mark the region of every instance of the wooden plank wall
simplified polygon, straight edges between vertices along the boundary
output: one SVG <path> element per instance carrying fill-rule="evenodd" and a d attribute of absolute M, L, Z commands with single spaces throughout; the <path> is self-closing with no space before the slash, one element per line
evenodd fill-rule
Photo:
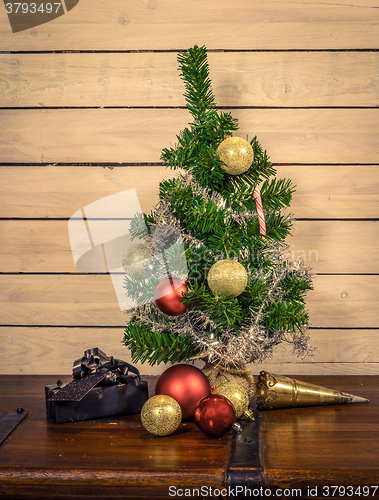
<path fill-rule="evenodd" d="M 379 0 L 357 0 L 350 5 L 333 0 L 324 3 L 307 0 L 274 2 L 266 0 L 128 0 L 81 0 L 73 10 L 51 22 L 13 35 L 4 8 L 0 5 L 0 178 L 0 250 L 0 333 L 1 373 L 70 373 L 73 360 L 81 356 L 84 349 L 97 346 L 118 358 L 131 359 L 121 342 L 126 316 L 120 311 L 109 274 L 82 274 L 74 267 L 68 235 L 68 218 L 81 207 L 115 192 L 136 188 L 143 210 L 149 211 L 158 199 L 158 182 L 172 174 L 159 164 L 160 150 L 175 142 L 175 136 L 189 121 L 176 64 L 177 53 L 195 44 L 208 46 L 214 91 L 219 106 L 231 110 L 240 121 L 239 136 L 257 136 L 278 170 L 278 175 L 291 178 L 297 186 L 291 209 L 295 218 L 293 236 L 288 242 L 295 258 L 302 257 L 313 269 L 315 290 L 308 295 L 312 345 L 318 349 L 312 358 L 298 359 L 288 350 L 278 349 L 271 362 L 251 367 L 256 374 L 262 369 L 291 374 L 379 374 L 379 221 Z M 143 374 L 159 374 L 165 367 L 140 367 Z"/>

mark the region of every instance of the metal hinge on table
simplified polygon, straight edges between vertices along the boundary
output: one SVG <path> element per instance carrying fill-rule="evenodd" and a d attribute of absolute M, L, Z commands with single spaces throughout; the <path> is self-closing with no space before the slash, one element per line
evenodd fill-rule
<path fill-rule="evenodd" d="M 260 418 L 258 410 L 254 409 L 255 421 L 239 422 L 242 428 L 242 432 L 234 436 L 232 445 L 230 462 L 229 463 L 225 481 L 228 493 L 228 498 L 242 499 L 253 498 L 260 500 L 264 498 L 264 474 L 261 447 L 260 426 Z"/>
<path fill-rule="evenodd" d="M 18 408 L 10 411 L 0 420 L 0 447 L 7 438 L 17 427 L 27 416 L 30 412 L 27 410 L 22 408 Z"/>

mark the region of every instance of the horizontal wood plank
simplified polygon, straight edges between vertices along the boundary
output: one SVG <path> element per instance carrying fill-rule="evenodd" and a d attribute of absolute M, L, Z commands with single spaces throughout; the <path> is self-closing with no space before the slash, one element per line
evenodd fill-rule
<path fill-rule="evenodd" d="M 143 211 L 149 212 L 158 201 L 159 182 L 172 176 L 176 173 L 161 166 L 102 167 L 98 166 L 78 167 L 51 166 L 13 167 L 0 167 L 0 195 L 2 202 L 1 216 L 12 218 L 70 218 L 79 208 L 106 196 L 125 190 L 135 188 Z M 290 208 L 294 218 L 379 218 L 379 166 L 357 166 L 353 165 L 339 166 L 300 166 L 277 166 L 277 177 L 291 179 L 296 188 Z"/>
<path fill-rule="evenodd" d="M 123 337 L 123 328 L 64 328 L 50 327 L 46 328 L 32 327 L 0 327 L 0 337 L 2 344 L 2 374 L 71 374 L 74 361 L 83 356 L 84 350 L 95 347 L 102 349 L 106 354 L 131 363 L 130 351 L 121 344 Z M 138 363 L 133 364 L 143 373 L 158 375 L 164 370 L 164 365 L 152 367 Z"/>
<path fill-rule="evenodd" d="M 352 218 L 379 218 L 379 166 L 360 166 L 356 165 L 336 166 L 277 166 L 277 176 L 291 179 L 296 188 L 290 208 L 294 218 L 318 218 L 322 219 L 335 218 L 339 219 Z"/>
<path fill-rule="evenodd" d="M 123 326 L 127 318 L 127 313 L 120 310 L 110 275 L 40 275 L 0 275 L 1 296 L 0 325 L 29 326 L 47 325 L 56 326 Z M 379 275 L 315 275 L 314 280 L 314 290 L 307 294 L 307 303 L 311 326 L 315 328 L 325 327 L 346 328 L 379 328 L 379 308 L 377 291 L 379 283 Z"/>
<path fill-rule="evenodd" d="M 180 109 L 37 109 L 33 110 L 1 110 L 2 128 L 0 132 L 0 154 L 2 161 L 8 163 L 110 162 L 159 162 L 161 149 L 175 144 L 177 134 L 191 121 L 189 111 Z M 379 143 L 377 139 L 379 130 L 379 109 L 298 109 L 289 111 L 284 109 L 238 109 L 231 114 L 240 120 L 238 135 L 243 137 L 256 135 L 274 163 L 364 163 L 377 164 L 379 160 Z"/>
<path fill-rule="evenodd" d="M 294 221 L 292 232 L 293 236 L 286 239 L 289 249 L 288 255 L 291 260 L 296 261 L 302 260 L 307 267 L 311 267 L 313 273 L 358 273 L 379 274 L 379 264 L 377 256 L 377 249 L 379 234 L 379 221 Z M 10 221 L 0 221 L 0 236 L 2 243 L 0 250 L 0 271 L 8 273 L 77 273 L 70 244 L 68 225 L 67 221 L 38 221 L 34 220 L 26 221 Z M 121 257 L 126 249 L 120 249 Z M 103 272 L 98 267 L 97 272 Z"/>
<path fill-rule="evenodd" d="M 377 292 L 379 279 L 378 275 L 315 275 L 313 278 L 314 290 L 308 293 L 306 303 L 309 310 L 310 324 L 315 328 L 319 327 L 352 328 L 359 327 L 363 328 L 372 327 L 376 328 L 379 324 L 379 316 L 377 311 L 379 296 Z"/>
<path fill-rule="evenodd" d="M 145 0 L 141 2 L 133 0 L 126 4 L 121 0 L 116 0 L 110 3 L 94 0 L 90 2 L 81 2 L 70 12 L 48 23 L 20 32 L 15 36 L 12 32 L 4 8 L 0 12 L 0 37 L 2 41 L 2 50 L 158 50 L 185 49 L 195 44 L 205 44 L 212 49 L 336 49 L 377 48 L 379 39 L 378 23 L 379 17 L 375 0 L 360 0 L 350 5 L 341 6 L 336 0 L 321 4 L 306 0 L 295 3 L 288 1 L 278 3 L 238 0 L 232 3 L 225 0 L 183 0 L 179 8 L 175 0 Z"/>
<path fill-rule="evenodd" d="M 378 363 L 379 369 L 379 345 L 378 330 L 374 329 L 361 329 L 357 330 L 351 329 L 319 329 L 321 330 L 311 328 L 309 332 L 310 334 L 310 344 L 313 350 L 309 355 L 303 358 L 297 356 L 293 353 L 291 345 L 281 344 L 275 348 L 272 362 L 278 365 L 284 364 L 285 365 L 291 364 L 295 365 L 302 364 L 306 365 L 311 364 L 316 366 L 321 363 L 334 365 L 336 363 L 352 364 L 359 363 L 373 364 Z"/>
<path fill-rule="evenodd" d="M 130 352 L 121 342 L 123 338 L 123 328 L 104 328 L 14 327 L 0 327 L 0 336 L 2 348 L 2 362 L 0 368 L 0 374 L 17 374 L 21 375 L 42 374 L 71 374 L 74 361 L 82 356 L 85 349 L 99 346 L 106 354 L 132 363 Z M 302 359 L 291 352 L 291 348 L 281 345 L 274 348 L 272 360 L 262 363 L 254 363 L 249 365 L 254 375 L 263 370 L 285 374 L 368 374 L 379 374 L 379 349 L 378 330 L 312 330 L 310 332 L 310 344 L 315 350 L 313 354 Z M 151 366 L 147 364 L 135 363 L 141 374 L 159 375 L 168 367 L 163 364 Z M 204 363 L 197 361 L 195 366 L 202 367 Z"/>
<path fill-rule="evenodd" d="M 159 182 L 173 176 L 174 172 L 161 166 L 115 167 L 69 167 L 53 166 L 39 167 L 0 167 L 0 185 L 2 204 L 1 217 L 64 218 L 69 219 L 77 210 L 99 199 L 125 190 L 136 189 L 141 208 L 144 212 L 148 212 L 159 202 Z M 23 182 L 17 182 L 21 178 Z"/>
<path fill-rule="evenodd" d="M 30 54 L 0 54 L 0 67 L 2 96 L 1 107 L 96 106 L 145 106 L 185 106 L 184 86 L 177 69 L 177 53 L 118 53 L 100 54 L 96 53 Z M 213 89 L 218 106 L 267 106 L 271 107 L 346 106 L 366 106 L 371 107 L 379 105 L 379 80 L 377 73 L 379 54 L 375 52 L 234 52 L 214 53 L 210 52 L 208 56 Z"/>
<path fill-rule="evenodd" d="M 306 266 L 311 267 L 313 273 L 359 273 L 374 274 L 379 272 L 377 253 L 379 233 L 379 221 L 294 221 L 292 232 L 293 237 L 287 237 L 286 241 L 289 246 L 289 257 L 295 261 L 302 260 Z"/>

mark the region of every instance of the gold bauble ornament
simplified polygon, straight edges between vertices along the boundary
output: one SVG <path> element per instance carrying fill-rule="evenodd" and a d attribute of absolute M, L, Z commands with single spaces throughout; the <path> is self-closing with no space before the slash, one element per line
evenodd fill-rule
<path fill-rule="evenodd" d="M 156 436 L 166 436 L 174 432 L 180 424 L 182 419 L 182 412 L 179 403 L 171 397 L 166 395 L 156 395 L 146 401 L 141 410 L 141 420 L 145 429 Z"/>
<path fill-rule="evenodd" d="M 244 267 L 238 261 L 227 259 L 219 261 L 212 265 L 208 273 L 207 279 L 209 287 L 213 293 L 226 296 L 236 297 L 244 291 L 248 281 L 248 276 Z"/>
<path fill-rule="evenodd" d="M 215 393 L 222 396 L 226 397 L 233 405 L 235 409 L 236 415 L 236 421 L 243 415 L 251 419 L 251 412 L 248 407 L 249 405 L 249 398 L 246 390 L 242 387 L 235 383 L 228 382 L 220 385 L 215 389 Z"/>
<path fill-rule="evenodd" d="M 247 171 L 252 165 L 254 158 L 254 152 L 250 143 L 245 139 L 238 137 L 228 137 L 222 142 L 220 144 L 217 149 L 217 155 L 224 164 L 222 167 L 229 175 L 238 175 Z"/>
<path fill-rule="evenodd" d="M 151 255 L 149 247 L 146 243 L 139 244 L 136 244 L 128 248 L 124 253 L 122 259 L 122 265 L 126 273 L 130 275 L 145 275 L 148 265 L 149 259 Z"/>

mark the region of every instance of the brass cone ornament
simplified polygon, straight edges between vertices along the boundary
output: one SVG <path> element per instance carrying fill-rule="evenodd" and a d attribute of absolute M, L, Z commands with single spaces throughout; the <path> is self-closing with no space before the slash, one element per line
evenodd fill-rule
<path fill-rule="evenodd" d="M 351 403 L 362 403 L 370 401 L 361 397 L 352 395 L 332 389 L 331 389 L 282 376 L 275 375 L 262 371 L 258 377 L 258 381 L 256 385 L 256 401 L 259 410 L 279 408 L 327 405 Z"/>

